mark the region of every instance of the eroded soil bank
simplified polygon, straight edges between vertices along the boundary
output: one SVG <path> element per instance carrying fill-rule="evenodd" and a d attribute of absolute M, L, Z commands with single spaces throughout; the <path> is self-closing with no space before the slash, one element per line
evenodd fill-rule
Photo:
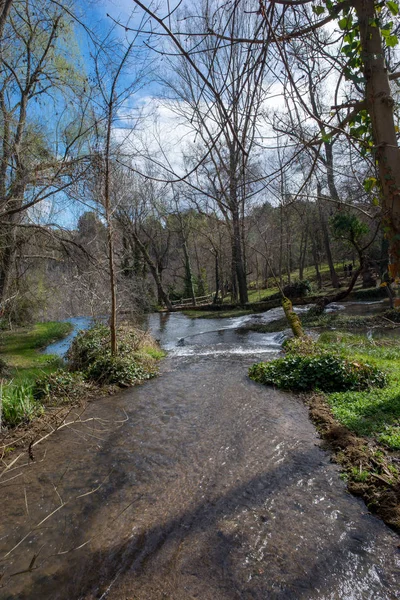
<path fill-rule="evenodd" d="M 1 513 L 2 599 L 70 600 L 99 598 L 149 600 L 198 598 L 202 600 L 264 599 L 399 599 L 400 575 L 399 537 L 369 513 L 362 502 L 347 493 L 336 467 L 322 449 L 301 399 L 253 384 L 247 377 L 247 368 L 258 356 L 167 358 L 160 377 L 137 388 L 91 403 L 80 422 L 63 429 L 38 448 L 34 462 L 10 472 L 2 478 Z"/>

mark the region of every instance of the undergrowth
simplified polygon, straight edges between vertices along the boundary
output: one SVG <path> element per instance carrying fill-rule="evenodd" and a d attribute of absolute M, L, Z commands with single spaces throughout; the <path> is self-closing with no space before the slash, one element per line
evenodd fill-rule
<path fill-rule="evenodd" d="M 304 341 L 300 340 L 292 340 L 285 342 L 286 357 L 267 363 L 260 363 L 250 368 L 250 376 L 256 381 L 294 391 L 308 391 L 315 390 L 323 392 L 334 418 L 342 425 L 358 436 L 370 436 L 391 450 L 400 450 L 400 346 L 397 339 L 389 336 L 369 339 L 366 334 L 336 331 L 329 331 L 321 334 L 317 343 L 308 338 Z"/>
<path fill-rule="evenodd" d="M 148 334 L 130 326 L 123 326 L 118 329 L 118 352 L 116 357 L 111 357 L 109 329 L 103 325 L 96 325 L 92 329 L 79 333 L 75 339 L 68 354 L 68 363 L 66 367 L 58 357 L 38 353 L 38 350 L 68 334 L 71 329 L 70 323 L 39 323 L 32 327 L 2 334 L 1 345 L 2 357 L 0 367 L 0 406 L 2 413 L 2 426 L 13 427 L 28 422 L 44 411 L 46 407 L 73 404 L 83 399 L 91 392 L 96 390 L 100 391 L 101 386 L 129 386 L 154 376 L 156 372 L 156 362 L 165 354 Z"/>

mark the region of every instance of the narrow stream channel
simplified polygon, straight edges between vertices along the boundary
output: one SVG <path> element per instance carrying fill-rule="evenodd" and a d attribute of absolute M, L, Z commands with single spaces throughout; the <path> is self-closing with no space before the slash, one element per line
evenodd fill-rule
<path fill-rule="evenodd" d="M 149 327 L 171 353 L 162 363 L 160 376 L 138 387 L 92 402 L 80 419 L 56 433 L 35 451 L 35 458 L 8 475 L 0 501 L 0 541 L 2 574 L 0 597 L 9 600 L 279 600 L 391 600 L 400 598 L 400 538 L 371 514 L 362 502 L 348 493 L 336 467 L 321 446 L 304 404 L 297 397 L 255 384 L 247 378 L 247 368 L 255 361 L 279 351 L 277 335 L 241 334 L 235 331 L 247 318 L 268 319 L 268 314 L 232 319 L 190 320 L 180 314 L 160 315 L 149 316 Z"/>

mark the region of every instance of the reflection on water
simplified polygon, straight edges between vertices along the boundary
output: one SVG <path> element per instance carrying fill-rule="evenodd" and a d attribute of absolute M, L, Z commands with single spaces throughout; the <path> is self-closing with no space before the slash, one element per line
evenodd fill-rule
<path fill-rule="evenodd" d="M 25 463 L 21 477 L 14 470 L 3 484 L 0 500 L 0 554 L 3 560 L 0 597 L 10 600 L 120 600 L 127 597 L 137 600 L 335 600 L 392 600 L 399 598 L 400 566 L 397 536 L 371 515 L 363 503 L 349 495 L 330 456 L 322 451 L 306 407 L 297 397 L 250 382 L 246 371 L 257 355 L 277 351 L 283 334 L 242 333 L 237 330 L 250 319 L 265 322 L 282 316 L 281 308 L 261 314 L 230 319 L 190 319 L 179 313 L 148 315 L 146 324 L 174 358 L 161 361 L 161 376 L 140 386 L 89 404 L 83 419 L 60 431 L 34 450 L 36 460 Z M 91 323 L 77 319 L 76 330 Z"/>

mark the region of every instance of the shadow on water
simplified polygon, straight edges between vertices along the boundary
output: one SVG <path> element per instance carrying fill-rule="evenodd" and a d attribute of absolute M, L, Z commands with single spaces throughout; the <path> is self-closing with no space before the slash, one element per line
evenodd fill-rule
<path fill-rule="evenodd" d="M 244 564 L 238 564 L 232 555 L 239 546 L 246 545 L 245 534 L 226 533 L 218 527 L 222 516 L 225 520 L 235 516 L 239 506 L 249 511 L 261 510 L 258 520 L 268 529 L 264 506 L 270 494 L 287 488 L 294 471 L 302 473 L 302 466 L 314 462 L 313 451 L 303 453 L 293 453 L 284 464 L 273 470 L 248 480 L 221 496 L 216 496 L 164 522 L 162 513 L 159 523 L 126 541 L 123 545 L 116 545 L 88 555 L 83 565 L 79 560 L 74 565 L 68 564 L 65 572 L 57 573 L 50 582 L 47 577 L 38 580 L 42 598 L 62 599 L 73 598 L 104 598 L 111 593 L 113 598 L 124 598 L 124 576 L 128 574 L 139 581 L 145 578 L 151 583 L 144 592 L 153 594 L 147 597 L 139 589 L 135 598 L 166 598 L 166 590 L 173 593 L 173 598 L 187 598 L 184 585 L 176 588 L 176 579 L 163 581 L 161 589 L 157 571 L 151 563 L 153 558 L 160 554 L 169 557 L 168 568 L 182 570 L 179 557 L 170 560 L 171 551 L 185 543 L 192 544 L 191 539 L 200 534 L 208 537 L 204 553 L 198 554 L 196 547 L 185 556 L 186 568 L 197 572 L 197 579 L 208 578 L 202 598 L 272 598 L 276 599 L 327 598 L 396 598 L 389 592 L 391 583 L 379 569 L 379 565 L 372 565 L 364 573 L 358 564 L 368 552 L 368 546 L 373 540 L 374 524 L 371 518 L 365 517 L 364 529 L 347 531 L 340 541 L 326 544 L 323 553 L 310 552 L 297 557 L 289 571 L 287 563 L 282 573 L 282 562 L 277 555 L 268 557 L 268 571 L 252 568 L 251 576 L 243 581 Z M 354 589 L 345 578 L 351 569 L 360 570 L 364 579 Z M 16 596 L 8 595 L 8 600 L 33 598 L 29 593 Z M 292 548 L 287 548 L 284 553 L 292 554 Z M 381 595 L 387 586 L 388 595 Z M 112 588 L 119 588 L 116 597 Z M 338 585 L 338 576 L 344 579 Z M 102 502 L 109 500 L 103 495 Z"/>

